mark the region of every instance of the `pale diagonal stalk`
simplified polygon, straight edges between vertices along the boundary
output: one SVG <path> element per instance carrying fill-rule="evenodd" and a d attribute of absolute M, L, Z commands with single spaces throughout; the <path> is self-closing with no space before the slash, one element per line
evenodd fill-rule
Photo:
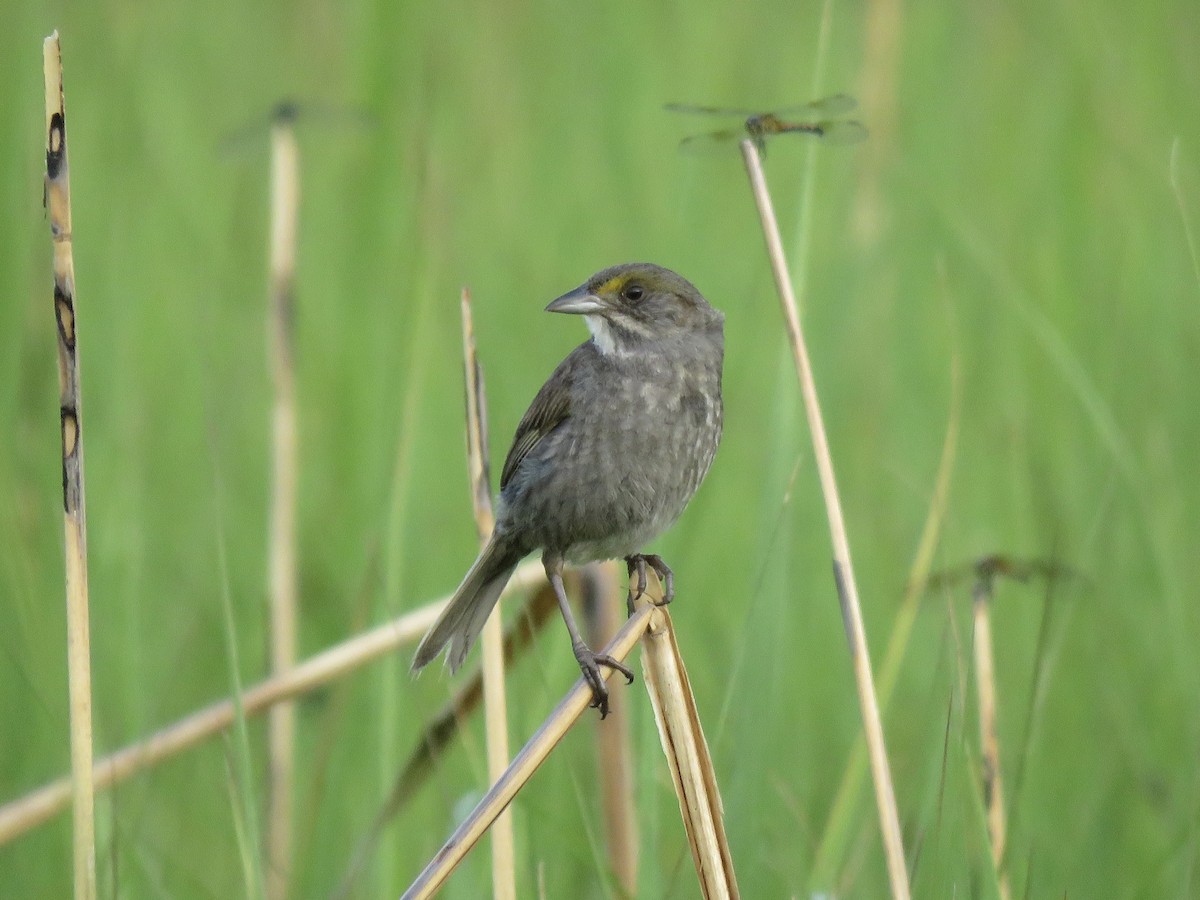
<path fill-rule="evenodd" d="M 466 403 L 466 424 L 468 471 L 477 531 L 481 546 L 491 537 L 495 522 L 491 499 L 486 400 L 482 367 L 477 356 L 469 290 L 464 288 L 461 293 L 461 305 Z M 488 776 L 493 783 L 500 778 L 508 764 L 509 757 L 504 660 L 504 641 L 500 603 L 489 614 L 481 634 L 482 676 Z M 511 810 L 504 810 L 491 829 L 493 896 L 498 900 L 516 900 L 514 834 Z"/>
<path fill-rule="evenodd" d="M 399 773 L 387 797 L 357 844 L 341 883 L 331 896 L 337 900 L 352 896 L 357 880 L 377 848 L 384 830 L 433 772 L 438 757 L 449 747 L 481 702 L 483 694 L 483 665 L 463 681 L 455 693 L 430 720 L 414 743 L 414 749 Z M 516 616 L 504 635 L 503 646 L 505 665 L 509 666 L 532 646 L 535 639 L 558 608 L 557 599 L 550 585 L 543 578 L 539 589 L 532 593 L 524 609 Z M 539 560 L 521 567 L 514 578 L 525 572 L 542 571 Z M 570 570 L 565 576 L 572 580 L 583 573 Z M 584 591 L 587 582 L 580 578 Z"/>
<path fill-rule="evenodd" d="M 452 872 L 546 759 L 572 726 L 589 707 L 593 698 L 592 689 L 581 677 L 534 735 L 516 756 L 500 778 L 437 853 L 403 895 L 404 900 L 431 897 L 438 891 Z M 604 653 L 619 661 L 625 659 L 646 630 L 651 611 L 644 607 L 629 618 L 622 629 L 604 649 Z M 601 671 L 607 681 L 615 670 L 605 667 Z"/>
<path fill-rule="evenodd" d="M 295 666 L 297 637 L 296 512 L 298 462 L 294 321 L 294 291 L 299 199 L 299 156 L 292 116 L 278 116 L 272 126 L 271 211 L 269 258 L 268 341 L 274 392 L 272 416 L 272 480 L 268 561 L 271 673 L 278 676 Z M 270 709 L 268 737 L 267 897 L 278 900 L 287 896 L 291 867 L 292 829 L 294 795 L 295 705 L 283 702 Z"/>
<path fill-rule="evenodd" d="M 758 152 L 752 141 L 746 139 L 741 145 L 744 160 L 757 206 L 777 289 L 779 293 L 814 448 L 814 454 L 825 502 L 832 543 L 834 577 L 850 650 L 874 783 L 881 830 L 893 898 L 908 898 L 910 894 L 897 808 L 872 673 L 867 642 L 841 506 L 824 425 L 779 231 Z"/>
<path fill-rule="evenodd" d="M 256 715 L 280 703 L 305 695 L 420 638 L 436 620 L 450 600 L 448 595 L 317 653 L 285 673 L 265 679 L 245 691 L 240 699 L 245 715 Z M 226 730 L 235 720 L 235 706 L 228 698 L 209 705 L 143 739 L 95 761 L 95 790 L 106 790 Z M 0 807 L 0 846 L 44 823 L 70 806 L 73 794 L 71 777 L 60 778 Z M 510 593 L 524 592 L 539 584 L 545 585 L 544 569 L 535 559 L 519 566 L 505 590 Z"/>
<path fill-rule="evenodd" d="M 83 436 L 77 334 L 72 222 L 60 40 L 57 30 L 43 41 L 46 147 L 45 199 L 53 246 L 53 299 L 57 330 L 64 521 L 68 681 L 70 721 L 70 752 L 72 772 L 74 897 L 78 900 L 92 900 L 96 894 L 92 703 Z"/>

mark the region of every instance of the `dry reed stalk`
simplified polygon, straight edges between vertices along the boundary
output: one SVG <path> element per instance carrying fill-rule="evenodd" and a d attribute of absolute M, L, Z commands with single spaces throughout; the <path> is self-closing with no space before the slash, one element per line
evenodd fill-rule
<path fill-rule="evenodd" d="M 534 735 L 516 756 L 509 767 L 418 876 L 402 897 L 408 900 L 431 897 L 442 885 L 454 869 L 512 800 L 592 702 L 592 690 L 581 677 Z M 617 660 L 624 660 L 645 631 L 651 610 L 644 608 L 635 613 L 603 651 Z M 613 670 L 602 668 L 606 679 L 611 678 Z"/>
<path fill-rule="evenodd" d="M 997 722 L 997 699 L 990 611 L 993 589 L 992 574 L 981 569 L 973 587 L 974 655 L 981 747 L 982 772 L 981 777 L 989 837 L 1001 900 L 1009 900 L 1011 893 L 1004 862 L 1006 838 L 1006 820 L 1000 764 L 999 741 Z"/>
<path fill-rule="evenodd" d="M 282 106 L 272 125 L 268 323 L 269 353 L 274 392 L 272 416 L 272 481 L 268 556 L 271 674 L 278 677 L 295 666 L 297 637 L 296 506 L 298 455 L 294 337 L 294 296 L 299 198 L 299 159 L 293 116 Z M 268 732 L 267 896 L 274 900 L 287 896 L 291 865 L 296 713 L 294 703 L 279 703 L 270 710 Z"/>
<path fill-rule="evenodd" d="M 244 713 L 249 716 L 305 694 L 419 638 L 430 627 L 449 601 L 447 596 L 322 651 L 283 674 L 267 678 L 246 690 L 241 699 Z M 105 790 L 227 729 L 234 721 L 235 713 L 232 700 L 222 700 L 191 714 L 151 735 L 95 762 L 95 790 Z M 65 776 L 0 807 L 0 846 L 53 817 L 71 804 L 72 780 Z M 517 568 L 506 590 L 515 594 L 546 582 L 540 561 L 532 560 Z"/>
<path fill-rule="evenodd" d="M 69 174 L 60 40 L 57 30 L 42 42 L 46 125 L 46 158 L 45 199 L 53 245 L 53 300 L 57 330 L 64 522 L 68 681 L 69 690 L 71 778 L 69 782 L 73 808 L 74 897 L 85 900 L 96 897 L 92 706 L 83 439 L 77 335 Z"/>
<path fill-rule="evenodd" d="M 980 779 L 989 839 L 999 892 L 1002 900 L 1007 900 L 1012 895 L 1006 865 L 1008 825 L 1006 817 L 1001 771 L 998 726 L 998 707 L 990 611 L 997 577 L 1005 577 L 1025 584 L 1036 578 L 1044 580 L 1048 586 L 1063 578 L 1082 579 L 1081 575 L 1070 567 L 1051 560 L 1024 560 L 1000 554 L 989 554 L 969 563 L 934 574 L 928 578 L 928 589 L 947 589 L 972 577 L 973 658 L 979 720 L 981 766 Z M 959 668 L 959 693 L 965 695 L 966 676 L 962 643 L 959 639 L 953 604 L 948 602 L 947 611 L 956 645 L 956 658 Z"/>
<path fill-rule="evenodd" d="M 637 895 L 638 847 L 638 822 L 634 791 L 634 767 L 629 704 L 615 704 L 606 720 L 597 723 L 597 780 L 599 785 L 606 848 L 613 877 L 627 898 Z M 618 631 L 622 623 L 621 606 L 612 600 L 617 594 L 617 563 L 610 561 L 605 564 L 583 568 L 583 607 L 589 646 L 602 646 Z"/>
<path fill-rule="evenodd" d="M 460 297 L 463 337 L 468 469 L 475 521 L 481 546 L 491 537 L 495 522 L 491 501 L 486 398 L 483 371 L 477 355 L 469 289 L 463 288 Z M 481 634 L 482 679 L 488 775 L 490 781 L 497 781 L 507 767 L 509 756 L 504 661 L 504 639 L 500 605 L 496 604 L 486 622 Z M 497 819 L 491 830 L 493 895 L 496 900 L 516 900 L 514 834 L 511 810 L 506 810 Z"/>
<path fill-rule="evenodd" d="M 892 894 L 898 900 L 907 900 L 910 894 L 897 807 L 871 668 L 869 652 L 843 515 L 826 434 L 779 230 L 757 148 L 751 140 L 744 140 L 741 145 L 743 157 L 757 206 L 803 397 L 832 540 L 834 577 L 850 650 L 874 784 L 882 837 Z"/>
<path fill-rule="evenodd" d="M 359 841 L 340 886 L 333 896 L 339 898 L 349 897 L 356 881 L 372 855 L 386 826 L 398 814 L 433 770 L 435 761 L 459 733 L 460 726 L 479 705 L 483 696 L 483 674 L 481 665 L 463 684 L 426 727 L 392 787 L 387 798 L 367 830 Z M 507 667 L 526 650 L 557 608 L 557 598 L 549 584 L 543 583 L 540 589 L 532 594 L 525 608 L 518 614 L 504 635 L 504 660 Z M 564 576 L 571 590 L 576 571 L 568 571 Z"/>
<path fill-rule="evenodd" d="M 652 613 L 643 643 L 642 664 L 644 681 L 652 703 L 662 745 L 672 776 L 701 890 L 704 900 L 736 900 L 740 895 L 723 823 L 723 808 L 713 766 L 685 666 L 677 644 L 667 607 L 656 607 L 651 596 L 644 595 L 637 602 Z"/>

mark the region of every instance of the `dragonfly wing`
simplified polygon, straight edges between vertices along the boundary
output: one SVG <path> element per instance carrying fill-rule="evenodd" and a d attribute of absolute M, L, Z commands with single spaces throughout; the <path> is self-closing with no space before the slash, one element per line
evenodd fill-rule
<path fill-rule="evenodd" d="M 706 156 L 731 153 L 734 146 L 742 139 L 747 137 L 745 129 L 727 129 L 691 136 L 683 139 L 680 143 L 679 148 L 682 153 L 689 155 Z"/>
<path fill-rule="evenodd" d="M 817 124 L 821 131 L 821 138 L 824 143 L 840 145 L 846 145 L 858 143 L 866 140 L 868 136 L 868 131 L 862 123 L 855 120 L 841 120 L 830 122 L 824 122 Z"/>
<path fill-rule="evenodd" d="M 858 104 L 856 99 L 846 94 L 839 94 L 795 106 L 780 108 L 773 111 L 778 115 L 783 116 L 832 117 L 846 114 L 857 108 Z"/>
<path fill-rule="evenodd" d="M 757 114 L 753 111 L 742 109 L 678 103 L 669 103 L 664 105 L 664 109 L 668 111 L 687 114 L 737 116 L 743 118 Z"/>

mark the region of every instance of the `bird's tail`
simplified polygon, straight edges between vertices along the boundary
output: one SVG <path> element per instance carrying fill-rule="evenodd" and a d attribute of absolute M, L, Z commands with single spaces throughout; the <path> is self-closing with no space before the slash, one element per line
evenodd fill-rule
<path fill-rule="evenodd" d="M 493 535 L 467 573 L 448 605 L 417 647 L 411 668 L 414 673 L 429 663 L 448 645 L 447 664 L 452 673 L 460 667 L 520 560 L 525 555 L 501 537 Z"/>

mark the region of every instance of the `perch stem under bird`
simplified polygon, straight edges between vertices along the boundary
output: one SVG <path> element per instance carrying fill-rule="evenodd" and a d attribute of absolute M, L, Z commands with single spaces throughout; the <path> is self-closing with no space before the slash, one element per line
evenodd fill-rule
<path fill-rule="evenodd" d="M 459 669 L 516 565 L 527 555 L 539 550 L 565 622 L 578 663 L 602 717 L 609 713 L 608 693 L 600 665 L 619 671 L 631 682 L 634 674 L 620 662 L 591 650 L 583 640 L 570 608 L 562 580 L 563 565 L 620 558 L 638 578 L 637 596 L 644 590 L 647 565 L 665 582 L 664 603 L 673 598 L 673 574 L 658 555 L 642 554 L 642 548 L 676 521 L 708 472 L 722 435 L 723 315 L 711 306 L 691 283 L 669 270 L 646 262 L 610 267 L 549 304 L 546 311 L 582 315 L 593 336 L 570 353 L 541 388 L 519 424 L 501 474 L 495 529 L 442 615 L 417 647 L 412 668 L 418 671 L 446 649 L 450 671 Z"/>

